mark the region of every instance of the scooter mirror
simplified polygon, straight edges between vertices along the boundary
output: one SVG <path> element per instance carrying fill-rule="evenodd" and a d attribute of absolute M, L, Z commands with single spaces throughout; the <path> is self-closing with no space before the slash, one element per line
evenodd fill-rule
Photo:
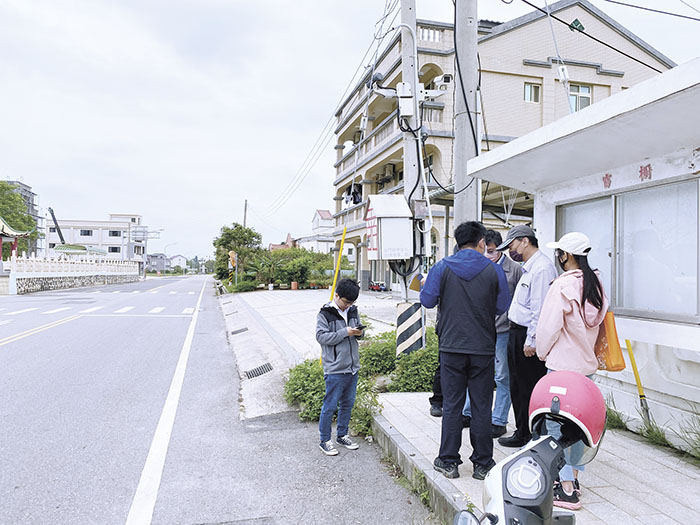
<path fill-rule="evenodd" d="M 471 512 L 466 510 L 462 510 L 454 517 L 453 525 L 480 525 L 480 520 Z"/>

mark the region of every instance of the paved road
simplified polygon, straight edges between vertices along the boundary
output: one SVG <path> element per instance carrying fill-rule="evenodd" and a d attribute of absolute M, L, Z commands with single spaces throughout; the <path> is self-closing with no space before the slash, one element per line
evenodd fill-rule
<path fill-rule="evenodd" d="M 184 523 L 423 523 L 427 514 L 416 498 L 394 483 L 380 465 L 378 447 L 365 444 L 359 451 L 328 459 L 316 449 L 316 426 L 299 423 L 295 413 L 289 412 L 240 422 L 238 416 L 238 380 L 234 355 L 227 344 L 223 320 L 210 278 L 196 277 L 152 280 L 137 283 L 0 298 L 0 523 Z"/>

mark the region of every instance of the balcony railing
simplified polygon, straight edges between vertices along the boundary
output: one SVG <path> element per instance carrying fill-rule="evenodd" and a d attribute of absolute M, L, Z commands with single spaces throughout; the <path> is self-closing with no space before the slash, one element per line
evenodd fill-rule
<path fill-rule="evenodd" d="M 350 169 L 354 167 L 356 162 L 360 164 L 363 159 L 367 157 L 374 151 L 381 146 L 398 133 L 398 126 L 396 122 L 396 114 L 395 112 L 390 115 L 359 144 L 359 158 L 356 158 L 357 149 L 355 148 L 348 153 L 343 160 L 337 167 L 337 176 L 345 173 Z"/>
<path fill-rule="evenodd" d="M 81 260 L 27 257 L 18 257 L 13 255 L 11 259 L 3 263 L 3 270 L 19 274 L 56 274 L 71 273 L 94 274 L 139 274 L 138 263 L 129 261 L 120 261 L 85 259 Z"/>

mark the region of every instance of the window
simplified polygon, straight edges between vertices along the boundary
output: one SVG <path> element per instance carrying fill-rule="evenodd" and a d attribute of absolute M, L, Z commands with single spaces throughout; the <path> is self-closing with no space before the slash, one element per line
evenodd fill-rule
<path fill-rule="evenodd" d="M 119 253 L 121 252 L 121 248 L 119 247 L 112 246 L 108 247 L 108 252 L 111 253 Z"/>
<path fill-rule="evenodd" d="M 526 83 L 524 85 L 524 100 L 527 102 L 536 103 L 540 103 L 540 92 L 541 88 L 540 84 Z"/>
<path fill-rule="evenodd" d="M 136 218 L 131 218 L 131 222 L 134 223 L 136 223 Z"/>
<path fill-rule="evenodd" d="M 570 84 L 569 89 L 569 100 L 572 111 L 578 111 L 587 107 L 591 104 L 591 87 L 589 86 L 574 84 Z"/>
<path fill-rule="evenodd" d="M 50 227 L 49 229 L 50 233 L 56 233 L 56 228 L 54 227 Z"/>
<path fill-rule="evenodd" d="M 690 181 L 641 190 L 620 195 L 617 204 L 618 238 L 617 251 L 618 259 L 617 306 L 638 312 L 670 314 L 676 316 L 698 316 L 698 181 Z"/>
<path fill-rule="evenodd" d="M 121 231 L 117 230 L 110 230 L 109 232 L 109 236 L 112 237 L 121 237 Z"/>
<path fill-rule="evenodd" d="M 57 243 L 49 243 L 49 249 L 51 249 L 55 248 L 56 244 Z"/>
<path fill-rule="evenodd" d="M 347 254 L 350 255 L 354 254 L 353 253 L 353 248 L 348 248 L 347 250 Z"/>
<path fill-rule="evenodd" d="M 91 230 L 82 230 L 81 228 L 80 232 L 80 236 L 91 236 L 93 235 L 93 231 Z"/>
<path fill-rule="evenodd" d="M 626 192 L 614 196 L 561 206 L 557 210 L 557 237 L 572 231 L 581 231 L 591 239 L 592 249 L 589 258 L 590 267 L 599 269 L 605 291 L 617 313 L 639 317 L 700 323 L 700 309 L 698 285 L 699 263 L 698 219 L 699 215 L 699 181 L 693 180 Z"/>
<path fill-rule="evenodd" d="M 577 231 L 585 233 L 591 241 L 592 249 L 588 258 L 591 268 L 599 270 L 606 295 L 611 299 L 612 265 L 612 224 L 613 216 L 611 198 L 606 198 L 576 203 L 560 207 L 557 216 L 557 239 L 569 232 Z"/>

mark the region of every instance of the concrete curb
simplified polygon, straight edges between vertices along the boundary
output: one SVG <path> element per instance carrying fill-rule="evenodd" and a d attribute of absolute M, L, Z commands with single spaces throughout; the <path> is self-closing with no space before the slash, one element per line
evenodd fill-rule
<path fill-rule="evenodd" d="M 396 429 L 389 422 L 382 414 L 377 414 L 373 417 L 372 426 L 374 438 L 385 453 L 393 458 L 400 467 L 405 476 L 415 485 L 421 482 L 421 476 L 425 479 L 429 496 L 430 506 L 437 517 L 445 523 L 452 523 L 456 514 L 460 511 L 467 508 L 467 499 L 461 494 L 455 494 L 455 488 L 444 476 L 433 469 L 433 465 L 423 457 L 421 453 Z"/>

